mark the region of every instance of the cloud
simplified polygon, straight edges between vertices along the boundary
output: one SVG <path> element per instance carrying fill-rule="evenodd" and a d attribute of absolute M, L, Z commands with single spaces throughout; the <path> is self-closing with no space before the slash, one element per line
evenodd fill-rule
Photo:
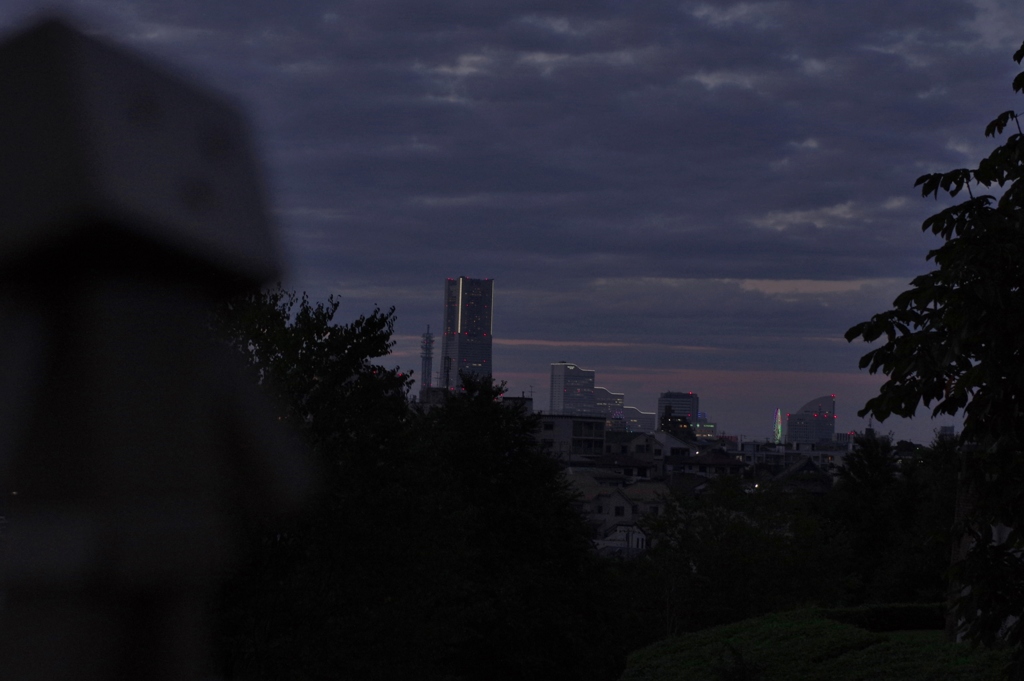
<path fill-rule="evenodd" d="M 691 346 L 674 344 L 612 342 L 572 341 L 562 341 L 546 339 L 503 339 L 495 338 L 494 344 L 500 346 L 551 348 L 590 349 L 594 348 L 620 350 L 627 350 L 638 352 L 671 350 L 672 351 L 699 352 L 719 352 L 720 348 L 709 346 Z"/>
<path fill-rule="evenodd" d="M 917 69 L 932 65 L 931 51 L 917 32 L 909 32 L 898 36 L 884 43 L 876 44 L 863 44 L 863 49 L 901 58 L 910 67 Z"/>
<path fill-rule="evenodd" d="M 824 280 L 801 280 L 763 279 L 761 280 L 738 280 L 741 289 L 747 291 L 757 291 L 768 295 L 819 294 L 847 293 L 860 291 L 866 287 L 890 287 L 894 285 L 905 285 L 909 283 L 902 279 L 871 279 L 830 281 Z"/>
<path fill-rule="evenodd" d="M 711 4 L 701 3 L 691 9 L 692 16 L 707 23 L 716 28 L 730 28 L 738 26 L 748 26 L 759 29 L 765 29 L 776 24 L 775 15 L 781 3 L 766 2 L 754 3 L 743 2 L 723 7 L 717 7 Z"/>
<path fill-rule="evenodd" d="M 1019 3 L 1006 0 L 972 0 L 969 4 L 975 11 L 967 26 L 976 34 L 977 40 L 976 45 L 988 50 L 1010 51 L 1019 47 L 1022 39 L 1020 28 L 1024 23 L 1024 7 Z"/>
<path fill-rule="evenodd" d="M 448 76 L 463 77 L 471 75 L 482 74 L 487 73 L 489 68 L 493 63 L 493 57 L 485 54 L 464 54 L 459 55 L 454 65 L 441 65 L 428 69 L 432 72 Z"/>
<path fill-rule="evenodd" d="M 536 14 L 528 14 L 517 19 L 522 24 L 561 36 L 566 36 L 579 38 L 604 29 L 605 25 L 599 22 L 583 20 L 565 16 L 555 16 Z"/>
<path fill-rule="evenodd" d="M 723 87 L 732 86 L 750 90 L 756 90 L 757 77 L 753 74 L 740 72 L 722 71 L 718 71 L 712 72 L 700 71 L 690 77 L 711 91 Z"/>
<path fill-rule="evenodd" d="M 513 376 L 543 375 L 549 363 L 562 358 L 649 376 L 635 390 L 653 391 L 659 372 L 683 383 L 685 372 L 768 372 L 855 376 L 860 348 L 839 342 L 846 328 L 885 308 L 910 279 L 929 267 L 923 256 L 936 242 L 918 229 L 923 219 L 946 204 L 921 200 L 912 183 L 919 174 L 972 164 L 991 146 L 981 133 L 989 118 L 1016 105 L 1010 86 L 1024 5 L 1014 0 L 907 0 L 756 2 L 651 0 L 635 3 L 439 0 L 333 0 L 317 4 L 249 0 L 245 5 L 207 0 L 67 2 L 62 5 L 89 17 L 103 34 L 134 45 L 241 102 L 252 117 L 292 269 L 289 284 L 319 298 L 342 295 L 342 314 L 362 314 L 375 304 L 397 306 L 400 364 L 416 369 L 418 333 L 440 324 L 443 279 L 457 274 L 496 278 L 500 369 Z M 9 27 L 44 5 L 34 0 L 10 0 L 0 10 L 0 25 Z M 765 380 L 749 393 L 782 391 Z M 807 399 L 827 391 L 806 382 Z"/>
<path fill-rule="evenodd" d="M 863 214 L 856 210 L 852 201 L 816 209 L 789 211 L 773 211 L 763 217 L 752 219 L 752 223 L 760 227 L 783 231 L 794 226 L 810 224 L 819 229 L 826 229 L 847 226 L 853 221 L 863 219 Z"/>
<path fill-rule="evenodd" d="M 820 145 L 817 139 L 812 138 L 808 138 L 801 141 L 790 141 L 790 145 L 802 150 L 811 150 L 818 149 Z"/>

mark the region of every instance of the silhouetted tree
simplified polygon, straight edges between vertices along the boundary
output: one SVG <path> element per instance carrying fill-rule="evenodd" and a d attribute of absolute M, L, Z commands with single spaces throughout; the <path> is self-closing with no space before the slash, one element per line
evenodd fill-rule
<path fill-rule="evenodd" d="M 270 527 L 251 527 L 254 550 L 246 566 L 226 585 L 218 611 L 218 642 L 226 673 L 258 678 L 286 678 L 300 670 L 316 679 L 315 669 L 329 677 L 338 640 L 336 605 L 339 587 L 339 546 L 361 491 L 352 472 L 381 452 L 400 450 L 405 438 L 407 377 L 372 361 L 388 354 L 392 346 L 393 312 L 377 310 L 346 325 L 334 321 L 340 302 L 315 303 L 280 288 L 248 294 L 225 303 L 213 320 L 215 334 L 241 354 L 256 378 L 278 402 L 280 417 L 301 435 L 320 474 L 320 492 L 304 515 Z"/>
<path fill-rule="evenodd" d="M 831 512 L 837 525 L 845 533 L 851 549 L 849 564 L 845 568 L 846 598 L 849 603 L 910 602 L 938 601 L 944 599 L 950 528 L 953 520 L 955 467 L 950 465 L 947 449 L 915 449 L 898 460 L 890 436 L 865 436 L 856 437 L 854 450 L 845 456 L 831 500 Z"/>
<path fill-rule="evenodd" d="M 531 679 L 535 678 L 612 679 L 620 673 L 626 652 L 616 638 L 615 584 L 590 547 L 586 530 L 557 464 L 542 452 L 535 438 L 536 420 L 499 401 L 501 390 L 486 380 L 467 378 L 464 389 L 426 413 L 410 410 L 405 397 L 409 378 L 376 362 L 390 350 L 393 313 L 376 311 L 349 324 L 336 324 L 337 300 L 320 305 L 277 289 L 236 301 L 223 312 L 216 325 L 281 401 L 281 415 L 301 432 L 323 471 L 322 493 L 304 517 L 255 534 L 259 547 L 249 564 L 228 583 L 218 610 L 223 672 L 230 678 L 277 679 Z"/>
<path fill-rule="evenodd" d="M 710 490 L 699 495 L 680 494 L 667 502 L 665 513 L 644 522 L 655 546 L 643 560 L 649 567 L 636 569 L 648 581 L 644 586 L 645 597 L 655 600 L 647 609 L 663 623 L 666 635 L 717 625 L 768 612 L 806 605 L 835 604 L 839 598 L 837 568 L 845 562 L 843 536 L 837 536 L 822 508 L 815 508 L 815 501 L 803 495 L 786 493 L 770 484 L 753 490 L 738 477 L 722 476 L 710 483 Z"/>
<path fill-rule="evenodd" d="M 525 415 L 522 407 L 499 401 L 505 387 L 492 385 L 489 379 L 463 376 L 463 389 L 421 417 L 416 429 L 415 459 L 436 472 L 438 484 L 451 492 L 451 528 L 460 532 L 464 548 L 456 577 L 463 590 L 466 639 L 452 642 L 454 652 L 449 672 L 465 679 L 607 678 L 610 671 L 616 675 L 625 652 L 618 645 L 614 611 L 608 607 L 615 600 L 608 572 L 592 550 L 587 529 L 557 462 L 541 449 L 536 437 L 540 419 Z"/>
<path fill-rule="evenodd" d="M 1015 131 L 975 167 L 924 175 L 916 181 L 925 196 L 966 192 L 969 198 L 924 220 L 923 229 L 940 237 L 944 243 L 927 255 L 937 268 L 913 280 L 910 289 L 896 298 L 891 309 L 849 329 L 847 340 L 885 341 L 862 358 L 860 367 L 887 375 L 887 380 L 861 413 L 883 420 L 890 415 L 912 417 L 920 404 L 931 407 L 934 415 L 964 412 L 964 425 L 961 442 L 965 444 L 960 492 L 959 534 L 968 536 L 970 551 L 955 562 L 956 616 L 962 624 L 961 631 L 976 640 L 991 642 L 1001 637 L 1020 651 L 1024 630 L 1024 566 L 1020 530 L 1024 529 L 1024 414 L 1024 356 L 1020 340 L 1024 333 L 1024 194 L 1024 139 L 1017 113 L 1007 110 L 989 124 L 984 134 L 995 137 L 1011 126 Z M 1024 91 L 1024 72 L 1012 81 L 1015 92 Z M 997 527 L 1013 528 L 999 542 L 993 532 Z M 1024 45 L 1013 56 L 1018 64 L 1024 57 Z M 997 186 L 997 196 L 984 191 Z"/>
<path fill-rule="evenodd" d="M 854 441 L 854 449 L 844 457 L 839 469 L 839 478 L 847 490 L 860 499 L 867 506 L 876 505 L 895 482 L 898 467 L 891 436 L 865 435 L 857 435 Z"/>

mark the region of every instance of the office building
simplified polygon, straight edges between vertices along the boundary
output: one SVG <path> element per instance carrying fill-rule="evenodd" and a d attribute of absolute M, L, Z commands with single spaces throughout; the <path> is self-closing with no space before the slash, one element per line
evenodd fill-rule
<path fill-rule="evenodd" d="M 810 444 L 831 443 L 835 438 L 835 395 L 826 395 L 807 402 L 798 412 L 787 414 L 787 425 L 786 442 L 796 444 Z"/>
<path fill-rule="evenodd" d="M 460 375 L 473 375 L 490 378 L 492 374 L 493 281 L 489 279 L 474 279 L 466 277 L 446 280 L 445 291 L 444 324 L 440 372 L 440 386 L 451 391 L 461 387 Z"/>
<path fill-rule="evenodd" d="M 629 406 L 623 407 L 623 420 L 626 431 L 638 433 L 654 433 L 657 429 L 657 414 L 650 412 L 644 412 L 635 407 Z"/>
<path fill-rule="evenodd" d="M 594 387 L 594 394 L 595 412 L 599 415 L 604 416 L 608 422 L 615 421 L 622 422 L 623 418 L 624 402 L 624 393 L 615 393 L 603 387 Z"/>
<path fill-rule="evenodd" d="M 573 364 L 562 361 L 551 364 L 550 403 L 550 413 L 564 415 L 591 416 L 597 415 L 594 390 L 595 371 L 583 369 Z"/>
<path fill-rule="evenodd" d="M 663 392 L 659 397 L 657 405 L 657 414 L 659 419 L 664 418 L 666 406 L 671 408 L 671 416 L 675 418 L 685 418 L 690 425 L 696 422 L 699 411 L 699 396 L 692 392 Z"/>

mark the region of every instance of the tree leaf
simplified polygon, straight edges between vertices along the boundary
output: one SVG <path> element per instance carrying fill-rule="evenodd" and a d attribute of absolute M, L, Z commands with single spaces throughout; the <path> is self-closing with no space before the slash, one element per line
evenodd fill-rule
<path fill-rule="evenodd" d="M 989 123 L 985 130 L 985 137 L 994 137 L 998 134 L 1001 134 L 1010 120 L 1016 120 L 1016 116 L 1015 112 L 1011 110 L 1002 113 Z"/>

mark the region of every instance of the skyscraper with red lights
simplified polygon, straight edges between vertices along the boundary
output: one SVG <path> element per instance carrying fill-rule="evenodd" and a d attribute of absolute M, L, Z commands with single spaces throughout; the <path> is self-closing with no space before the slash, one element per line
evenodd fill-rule
<path fill-rule="evenodd" d="M 440 386 L 453 391 L 461 386 L 460 374 L 469 374 L 490 377 L 492 372 L 493 279 L 447 278 L 445 288 L 444 327 L 443 331 L 440 376 Z"/>

